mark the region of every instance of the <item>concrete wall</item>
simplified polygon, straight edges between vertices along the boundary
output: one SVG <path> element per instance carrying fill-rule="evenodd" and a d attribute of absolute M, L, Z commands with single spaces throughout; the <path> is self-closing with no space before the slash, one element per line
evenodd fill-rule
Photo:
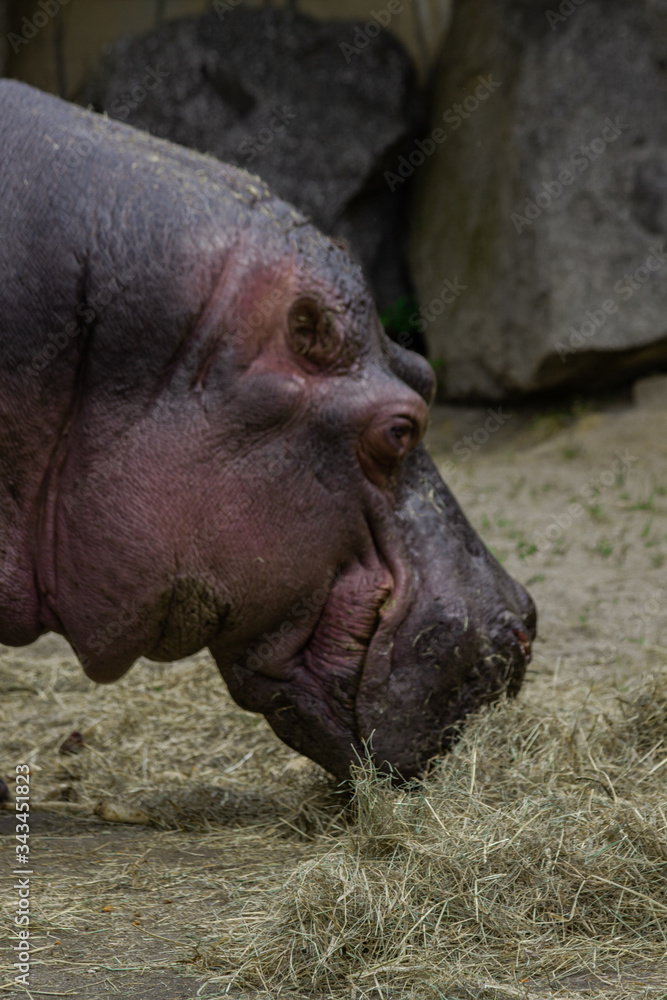
<path fill-rule="evenodd" d="M 0 0 L 0 74 L 2 70 L 2 42 L 8 38 L 6 75 L 23 80 L 41 89 L 75 99 L 91 66 L 105 43 L 125 35 L 134 35 L 153 29 L 163 20 L 201 14 L 212 8 L 213 0 Z M 451 0 L 401 0 L 401 9 L 391 17 L 388 28 L 402 40 L 412 55 L 423 78 L 432 64 L 448 24 Z M 241 0 L 248 7 L 290 7 L 317 18 L 357 21 L 361 27 L 372 17 L 372 12 L 386 12 L 387 0 L 273 0 Z M 2 29 L 3 1 L 9 5 L 9 28 Z"/>

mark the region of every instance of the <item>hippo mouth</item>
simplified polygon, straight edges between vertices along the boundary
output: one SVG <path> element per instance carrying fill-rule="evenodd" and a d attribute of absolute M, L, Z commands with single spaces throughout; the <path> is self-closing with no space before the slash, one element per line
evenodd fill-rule
<path fill-rule="evenodd" d="M 356 568 L 350 573 L 343 573 L 333 586 L 319 619 L 299 658 L 302 665 L 332 707 L 339 706 L 342 721 L 349 722 L 354 719 L 354 710 L 362 671 L 371 645 L 378 635 L 383 611 L 391 602 L 394 589 L 393 579 L 383 565 L 374 570 Z"/>
<path fill-rule="evenodd" d="M 396 580 L 383 559 L 377 554 L 364 564 L 358 563 L 338 573 L 310 635 L 298 652 L 278 668 L 283 681 L 273 695 L 271 709 L 261 709 L 277 735 L 296 750 L 310 757 L 334 774 L 346 776 L 355 753 L 363 756 L 364 747 L 357 720 L 356 705 L 360 686 L 371 649 L 383 633 L 384 622 L 388 615 L 393 618 L 396 607 Z"/>
<path fill-rule="evenodd" d="M 445 752 L 457 736 L 462 720 L 473 710 L 506 692 L 511 696 L 519 690 L 531 653 L 530 627 L 517 616 L 505 610 L 497 612 L 483 628 L 449 618 L 434 623 L 431 616 L 415 636 L 411 620 L 418 577 L 399 566 L 389 568 L 380 556 L 373 566 L 356 566 L 337 576 L 318 619 L 303 647 L 280 668 L 282 681 L 271 697 L 271 707 L 261 709 L 276 734 L 295 750 L 310 757 L 339 778 L 349 777 L 349 764 L 371 752 L 378 767 L 405 779 L 422 772 L 429 760 Z"/>
<path fill-rule="evenodd" d="M 313 616 L 302 625 L 293 618 L 285 620 L 287 638 L 262 646 L 261 639 L 234 653 L 221 637 L 209 645 L 233 697 L 244 709 L 261 712 L 282 741 L 340 777 L 349 776 L 350 763 L 365 753 L 356 713 L 356 704 L 370 652 L 383 632 L 386 620 L 404 612 L 407 602 L 398 600 L 406 575 L 399 567 L 389 566 L 373 541 L 362 556 L 355 559 L 332 575 Z"/>

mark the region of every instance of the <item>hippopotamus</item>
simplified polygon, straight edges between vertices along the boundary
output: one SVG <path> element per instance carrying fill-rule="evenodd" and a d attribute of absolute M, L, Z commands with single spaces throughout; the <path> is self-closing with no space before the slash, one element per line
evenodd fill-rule
<path fill-rule="evenodd" d="M 67 638 L 90 679 L 113 683 L 140 657 L 173 662 L 208 647 L 235 701 L 263 714 L 279 738 L 341 779 L 368 753 L 382 771 L 409 780 L 449 747 L 467 713 L 520 687 L 535 634 L 536 611 L 527 591 L 506 573 L 472 529 L 421 443 L 435 387 L 428 361 L 388 341 L 363 276 L 346 251 L 247 173 L 12 81 L 0 81 L 0 643 L 23 646 L 50 630 Z"/>

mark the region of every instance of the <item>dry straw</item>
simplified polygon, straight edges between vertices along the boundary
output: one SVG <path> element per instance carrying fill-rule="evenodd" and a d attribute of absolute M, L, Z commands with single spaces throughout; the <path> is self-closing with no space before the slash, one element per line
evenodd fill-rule
<path fill-rule="evenodd" d="M 667 996 L 667 908 L 667 678 L 654 678 L 610 716 L 589 711 L 550 711 L 508 702 L 478 714 L 453 753 L 423 782 L 398 791 L 367 762 L 357 767 L 347 830 L 319 839 L 316 852 L 297 866 L 288 879 L 264 899 L 265 915 L 254 915 L 223 943 L 228 983 L 270 991 L 270 996 L 521 997 L 561 979 L 560 996 L 568 995 L 565 977 L 577 973 L 588 995 Z M 630 993 L 603 985 L 621 968 Z"/>
<path fill-rule="evenodd" d="M 667 998 L 667 673 L 655 674 L 614 700 L 586 701 L 583 687 L 570 686 L 567 702 L 553 707 L 553 689 L 540 681 L 516 702 L 500 704 L 471 718 L 458 745 L 423 781 L 397 789 L 368 762 L 358 764 L 351 790 L 339 789 L 319 769 L 280 745 L 262 721 L 234 707 L 206 655 L 168 667 L 142 663 L 115 688 L 94 688 L 67 656 L 36 658 L 15 650 L 0 657 L 5 739 L 3 760 L 29 759 L 34 767 L 33 806 L 80 814 L 82 824 L 128 810 L 149 826 L 125 827 L 123 853 L 107 853 L 90 875 L 58 865 L 39 901 L 37 933 L 80 936 L 85 928 L 104 928 L 98 945 L 130 964 L 164 967 L 165 954 L 154 951 L 164 942 L 175 972 L 206 976 L 215 995 L 346 1000 L 410 998 L 619 997 Z M 58 749 L 73 727 L 82 731 L 85 747 L 79 755 L 63 757 Z M 178 908 L 159 904 L 166 895 L 180 900 Z M 34 844 L 44 861 L 49 841 Z"/>

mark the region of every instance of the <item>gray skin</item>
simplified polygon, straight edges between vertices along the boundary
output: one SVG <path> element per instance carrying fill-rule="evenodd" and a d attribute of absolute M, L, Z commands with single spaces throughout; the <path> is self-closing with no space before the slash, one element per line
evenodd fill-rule
<path fill-rule="evenodd" d="M 473 532 L 421 444 L 434 382 L 426 361 L 388 342 L 360 271 L 347 254 L 247 173 L 106 120 L 18 83 L 0 80 L 0 643 L 23 646 L 50 629 L 67 637 L 90 677 L 103 684 L 120 678 L 139 656 L 170 662 L 208 646 L 238 704 L 264 714 L 279 737 L 342 779 L 369 741 L 379 767 L 411 777 L 447 748 L 465 714 L 521 684 L 535 630 L 535 609 L 525 590 L 507 575 Z"/>

